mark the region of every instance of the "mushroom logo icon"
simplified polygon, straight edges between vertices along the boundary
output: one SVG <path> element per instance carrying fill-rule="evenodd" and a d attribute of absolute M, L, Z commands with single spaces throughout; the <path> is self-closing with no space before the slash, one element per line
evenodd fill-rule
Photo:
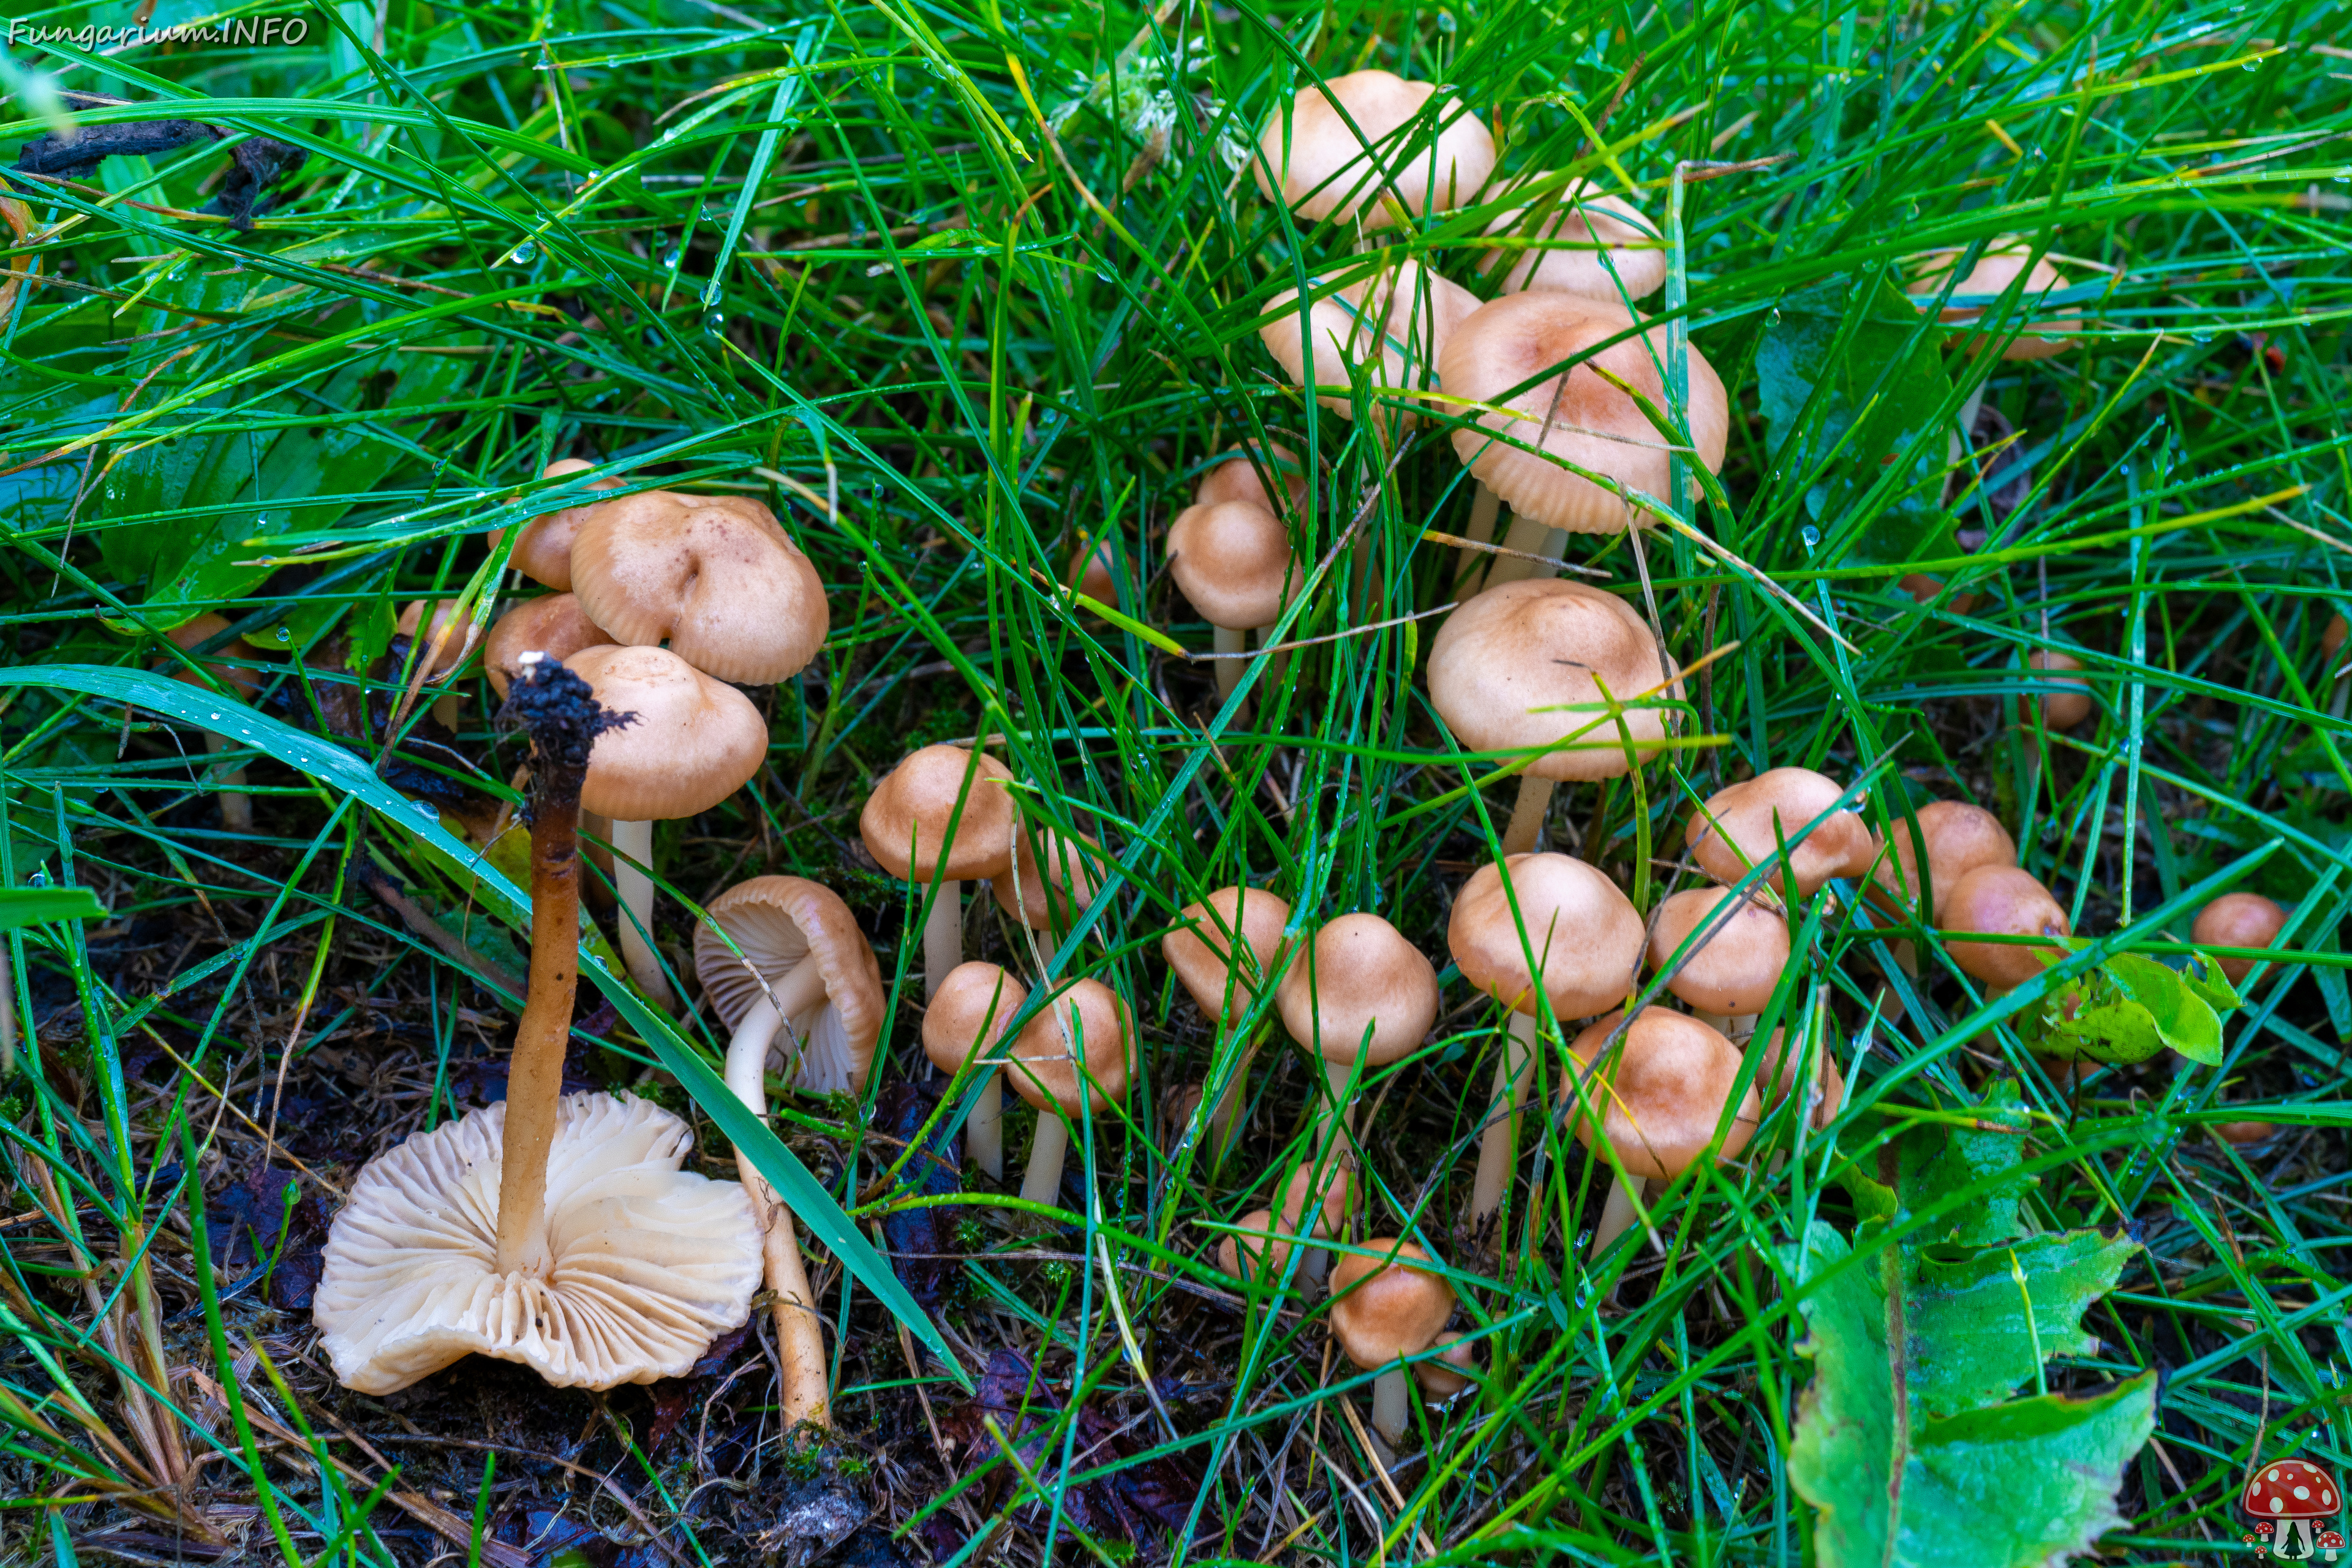
<path fill-rule="evenodd" d="M 2326 1561 L 2335 1562 L 2344 1544 L 2340 1531 L 2325 1527 L 2342 1509 L 2341 1489 L 2334 1475 L 2303 1459 L 2281 1459 L 2261 1467 L 2248 1480 L 2241 1506 L 2261 1525 L 2276 1527 L 2269 1549 L 2280 1561 L 2306 1562 L 2320 1558 L 2324 1550 Z"/>

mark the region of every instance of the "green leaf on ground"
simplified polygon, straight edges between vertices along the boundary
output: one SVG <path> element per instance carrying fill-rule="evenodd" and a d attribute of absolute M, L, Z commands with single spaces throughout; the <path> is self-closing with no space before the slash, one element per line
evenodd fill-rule
<path fill-rule="evenodd" d="M 14 931 L 28 925 L 67 920 L 102 918 L 107 912 L 91 890 L 83 887 L 0 888 L 0 931 Z"/>
<path fill-rule="evenodd" d="M 2049 1056 L 2116 1063 L 2144 1062 L 2168 1048 L 2201 1065 L 2218 1066 L 2221 1060 L 2221 1012 L 2237 1007 L 2240 999 L 2215 965 L 2208 968 L 2200 957 L 2189 960 L 2201 971 L 2195 976 L 2141 954 L 2116 953 L 2021 1021 L 2020 1033 L 2033 1048 Z"/>

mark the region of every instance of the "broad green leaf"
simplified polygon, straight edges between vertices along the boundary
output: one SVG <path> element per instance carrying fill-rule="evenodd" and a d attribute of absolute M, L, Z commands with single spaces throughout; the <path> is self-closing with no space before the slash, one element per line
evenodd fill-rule
<path fill-rule="evenodd" d="M 1943 1211 L 1924 1229 L 1914 1233 L 1912 1246 L 1981 1246 L 2019 1235 L 2018 1205 L 2034 1185 L 2034 1178 L 2017 1170 L 2024 1158 L 2021 1133 L 2028 1124 L 2013 1079 L 1991 1084 L 1984 1101 L 1969 1111 L 1978 1123 L 2015 1126 L 2019 1132 L 2008 1133 L 1936 1122 L 1914 1123 L 1895 1133 L 1882 1153 L 1877 1180 L 1858 1165 L 1849 1167 L 1843 1179 L 1864 1219 L 1886 1225 L 1906 1209 L 1916 1215 L 1934 1206 Z"/>
<path fill-rule="evenodd" d="M 28 925 L 67 920 L 102 918 L 107 912 L 89 889 L 76 887 L 34 887 L 0 889 L 0 931 L 16 930 Z"/>
<path fill-rule="evenodd" d="M 2158 960 L 2141 954 L 2117 953 L 2044 1004 L 2034 1015 L 2021 1021 L 2020 1032 L 2036 1049 L 2055 1057 L 2119 1063 L 2145 1061 L 2169 1048 L 2200 1064 L 2217 1065 L 2221 1061 L 2221 1026 L 2217 1005 L 2236 1005 L 2238 998 L 2225 980 L 2194 979 Z"/>
<path fill-rule="evenodd" d="M 2098 1341 L 2081 1328 L 2082 1315 L 2112 1288 L 2139 1245 L 2125 1237 L 2077 1231 L 2040 1234 L 1948 1259 L 1914 1250 L 1906 1265 L 1909 1274 L 1908 1334 L 1914 1352 L 1908 1373 L 1909 1389 L 1917 1406 L 1931 1418 L 1947 1416 L 2005 1398 L 2034 1377 L 2039 1356 L 2091 1354 Z"/>

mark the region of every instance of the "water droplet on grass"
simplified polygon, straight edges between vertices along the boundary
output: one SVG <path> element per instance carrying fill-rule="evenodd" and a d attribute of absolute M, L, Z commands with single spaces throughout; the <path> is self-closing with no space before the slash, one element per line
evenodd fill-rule
<path fill-rule="evenodd" d="M 535 261 L 538 255 L 538 247 L 534 242 L 526 241 L 513 248 L 509 257 L 509 262 L 516 265 L 527 266 Z"/>

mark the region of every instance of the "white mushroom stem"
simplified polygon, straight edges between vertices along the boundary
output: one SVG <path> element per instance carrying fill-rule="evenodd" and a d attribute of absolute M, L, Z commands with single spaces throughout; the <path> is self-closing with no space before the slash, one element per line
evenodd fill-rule
<path fill-rule="evenodd" d="M 1532 1087 L 1532 1068 L 1538 1021 L 1533 1016 L 1515 1011 L 1508 1021 L 1504 1050 L 1496 1063 L 1488 1121 L 1483 1131 L 1469 1216 L 1474 1226 L 1484 1223 L 1497 1212 L 1509 1187 L 1516 1164 L 1516 1146 L 1521 1111 Z"/>
<path fill-rule="evenodd" d="M 1020 1194 L 1024 1201 L 1050 1206 L 1057 1197 L 1070 1137 L 1066 1122 L 1055 1112 L 1041 1110 L 1032 1152 Z"/>
<path fill-rule="evenodd" d="M 961 881 L 947 880 L 936 884 L 923 933 L 925 971 L 924 979 L 926 1000 L 936 994 L 949 973 L 961 962 L 962 944 Z"/>
<path fill-rule="evenodd" d="M 1474 480 L 1475 489 L 1465 537 L 1480 544 L 1492 542 L 1499 509 L 1499 499 L 1484 482 Z M 1489 552 L 1466 546 L 1461 550 L 1454 580 L 1456 602 L 1465 599 L 1475 590 L 1480 571 L 1490 560 Z"/>
<path fill-rule="evenodd" d="M 247 833 L 252 831 L 253 822 L 250 796 L 246 793 L 246 770 L 239 766 L 221 773 L 217 777 L 216 790 L 224 827 L 231 832 Z M 235 749 L 235 742 L 224 736 L 208 731 L 204 733 L 206 754 L 217 756 Z"/>
<path fill-rule="evenodd" d="M 1554 788 L 1553 780 L 1538 777 L 1531 771 L 1520 773 L 1518 793 L 1503 837 L 1502 849 L 1505 857 L 1534 851 L 1538 847 Z"/>
<path fill-rule="evenodd" d="M 1714 1028 L 1735 1045 L 1754 1037 L 1760 1015 L 1751 1014 L 1722 1015 L 1694 1009 L 1694 1016 L 1701 1022 Z"/>
<path fill-rule="evenodd" d="M 1337 1062 L 1325 1058 L 1325 1068 L 1329 1096 L 1319 1116 L 1316 1146 L 1319 1152 L 1330 1142 L 1337 1129 L 1342 1137 L 1352 1135 L 1352 1105 L 1349 1099 L 1350 1085 L 1356 1075 L 1356 1063 L 1352 1061 Z"/>
<path fill-rule="evenodd" d="M 1401 1364 L 1381 1372 L 1373 1382 L 1372 1429 L 1392 1446 L 1402 1444 L 1410 1425 L 1411 1375 Z"/>
<path fill-rule="evenodd" d="M 1613 1178 L 1595 1230 L 1591 1256 L 1597 1258 L 1636 1221 L 1636 1204 L 1645 1191 L 1644 1178 L 1629 1174 Z"/>
<path fill-rule="evenodd" d="M 1001 1070 L 990 1067 L 983 1071 L 975 1105 L 965 1124 L 967 1148 L 972 1159 L 992 1179 L 1002 1181 L 1003 1171 L 1003 1083 Z"/>
<path fill-rule="evenodd" d="M 614 821 L 610 825 L 610 841 L 614 852 L 614 879 L 620 909 L 617 921 L 622 955 L 630 975 L 651 1001 L 666 1009 L 673 1005 L 673 995 L 649 938 L 656 893 L 650 869 L 653 855 L 651 821 Z"/>
<path fill-rule="evenodd" d="M 782 1421 L 786 1431 L 803 1421 L 829 1426 L 829 1375 L 819 1318 L 798 1249 L 794 1215 L 739 1146 L 736 1157 L 740 1177 L 762 1227 L 766 1280 L 776 1298 L 773 1310 L 779 1357 L 782 1371 Z M 771 994 L 755 1003 L 733 1032 L 725 1062 L 728 1087 L 747 1109 L 764 1121 L 766 1062 L 775 1036 L 786 1017 L 799 1015 L 824 1001 L 826 992 L 817 963 L 804 962 L 771 987 Z"/>
<path fill-rule="evenodd" d="M 1504 583 L 1556 574 L 1555 570 L 1528 557 L 1552 554 L 1554 531 L 1538 520 L 1522 513 L 1515 514 L 1503 542 L 1503 549 L 1517 553 L 1496 555 L 1488 571 L 1486 586 L 1490 588 Z"/>
<path fill-rule="evenodd" d="M 1221 658 L 1213 661 L 1220 701 L 1229 700 L 1239 684 L 1243 672 L 1243 661 L 1234 658 Z M 1232 628 L 1214 626 L 1214 651 L 1220 655 L 1238 655 L 1247 651 L 1248 628 Z"/>

